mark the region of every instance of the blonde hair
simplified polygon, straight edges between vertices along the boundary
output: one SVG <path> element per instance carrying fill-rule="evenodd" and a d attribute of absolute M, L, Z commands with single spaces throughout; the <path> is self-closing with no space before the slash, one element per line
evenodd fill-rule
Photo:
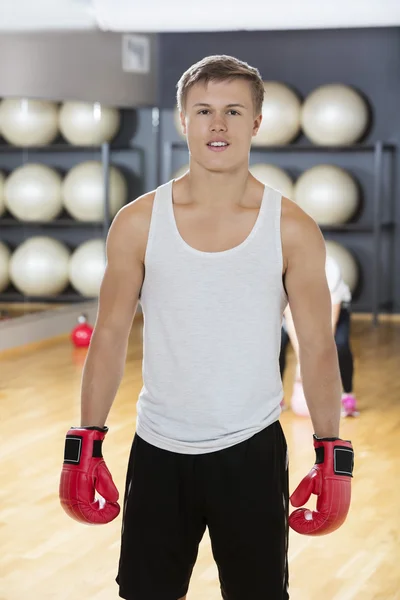
<path fill-rule="evenodd" d="M 264 88 L 262 79 L 260 73 L 257 68 L 252 67 L 245 62 L 230 56 L 224 55 L 212 55 L 204 58 L 193 65 L 183 73 L 177 84 L 177 103 L 179 111 L 184 111 L 186 102 L 187 93 L 192 86 L 199 82 L 203 82 L 206 84 L 211 81 L 224 81 L 239 78 L 249 81 L 251 85 L 255 115 L 261 114 L 264 97 Z"/>

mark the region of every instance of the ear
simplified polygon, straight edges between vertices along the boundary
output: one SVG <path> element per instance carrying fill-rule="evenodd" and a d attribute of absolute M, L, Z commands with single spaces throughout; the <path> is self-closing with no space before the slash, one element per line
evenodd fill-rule
<path fill-rule="evenodd" d="M 253 136 L 256 136 L 261 125 L 262 119 L 262 114 L 261 114 L 255 118 L 253 126 Z"/>
<path fill-rule="evenodd" d="M 182 110 L 180 113 L 180 120 L 182 128 L 182 131 L 185 136 L 187 132 L 186 129 L 186 122 L 185 115 Z"/>

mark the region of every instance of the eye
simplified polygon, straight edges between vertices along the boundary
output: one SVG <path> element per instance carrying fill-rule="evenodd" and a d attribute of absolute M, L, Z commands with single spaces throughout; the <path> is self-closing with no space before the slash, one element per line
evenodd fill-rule
<path fill-rule="evenodd" d="M 203 109 L 199 111 L 198 114 L 208 114 L 209 112 L 209 110 L 207 109 Z"/>
<path fill-rule="evenodd" d="M 232 109 L 231 108 L 228 112 L 235 116 L 236 115 L 240 115 L 240 113 L 236 110 Z"/>

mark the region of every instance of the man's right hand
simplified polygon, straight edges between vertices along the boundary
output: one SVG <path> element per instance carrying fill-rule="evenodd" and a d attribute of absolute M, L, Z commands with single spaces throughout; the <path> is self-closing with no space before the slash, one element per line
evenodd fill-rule
<path fill-rule="evenodd" d="M 109 428 L 89 427 L 72 427 L 68 432 L 66 437 L 64 459 L 60 482 L 59 493 L 61 505 L 69 516 L 82 523 L 95 525 L 107 523 L 113 520 L 118 516 L 120 509 L 118 502 L 119 494 L 103 458 L 102 453 L 102 443 Z M 102 498 L 95 499 L 96 490 Z"/>

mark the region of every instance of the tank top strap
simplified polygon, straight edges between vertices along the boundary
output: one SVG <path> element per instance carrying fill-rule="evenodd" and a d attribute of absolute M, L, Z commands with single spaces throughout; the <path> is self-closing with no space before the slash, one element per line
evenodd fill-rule
<path fill-rule="evenodd" d="M 164 242 L 168 234 L 172 235 L 171 227 L 168 226 L 170 222 L 169 217 L 169 204 L 172 200 L 172 189 L 173 179 L 167 183 L 163 184 L 156 189 L 153 205 L 149 230 L 147 244 L 145 259 L 148 258 L 158 234 Z"/>
<path fill-rule="evenodd" d="M 265 188 L 260 217 L 258 241 L 259 245 L 266 246 L 270 249 L 272 239 L 273 240 L 273 244 L 280 262 L 282 259 L 281 226 L 281 219 L 282 197 L 281 192 L 267 186 Z"/>

